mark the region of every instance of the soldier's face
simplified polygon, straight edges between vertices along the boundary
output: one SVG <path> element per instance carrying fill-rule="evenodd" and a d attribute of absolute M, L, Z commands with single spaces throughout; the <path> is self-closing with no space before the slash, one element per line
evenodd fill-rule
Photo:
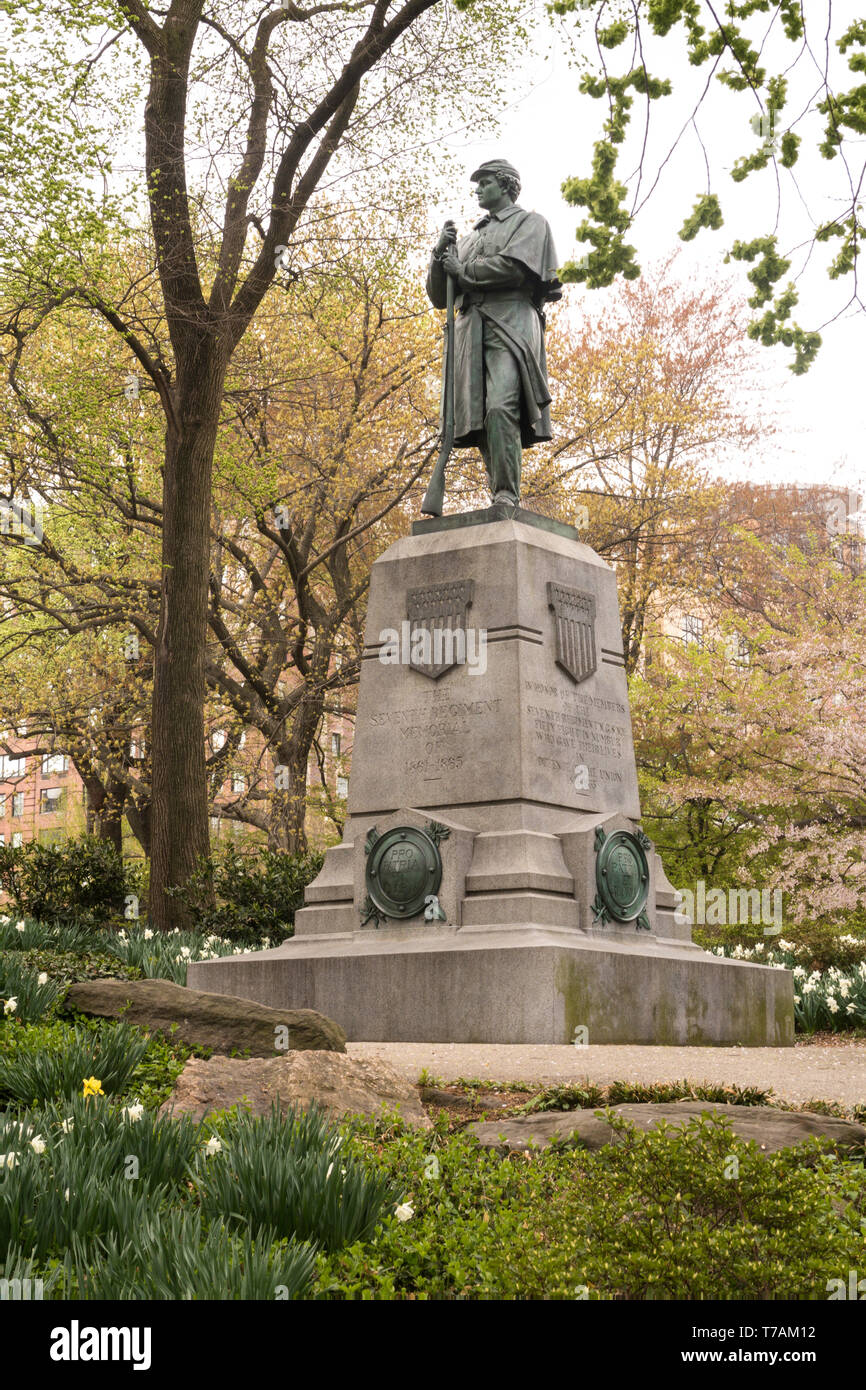
<path fill-rule="evenodd" d="M 476 186 L 476 195 L 480 206 L 488 211 L 497 211 L 508 203 L 509 199 L 495 175 L 484 173 L 478 178 Z"/>

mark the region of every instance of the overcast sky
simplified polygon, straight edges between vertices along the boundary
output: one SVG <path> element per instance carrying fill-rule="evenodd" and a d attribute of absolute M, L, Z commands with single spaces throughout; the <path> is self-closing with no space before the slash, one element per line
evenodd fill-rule
<path fill-rule="evenodd" d="M 805 483 L 837 480 L 866 494 L 866 315 L 852 309 L 823 331 L 824 344 L 807 375 L 796 377 L 785 367 L 793 354 L 785 348 L 761 349 L 760 365 L 768 400 L 780 422 L 779 437 L 760 454 L 743 460 L 741 476 Z M 499 154 L 516 164 L 522 175 L 521 205 L 542 212 L 551 224 L 561 263 L 589 248 L 576 246 L 575 231 L 584 210 L 566 205 L 560 191 L 564 177 L 589 174 L 593 141 L 600 131 L 604 105 L 579 93 L 578 78 L 554 32 L 540 29 L 535 52 L 525 56 L 515 73 L 515 101 L 502 116 L 499 138 L 480 141 L 464 130 L 447 137 L 448 147 L 469 174 L 484 159 Z M 681 246 L 681 271 L 701 279 L 721 273 L 734 278 L 749 292 L 745 265 L 723 265 L 724 253 L 735 238 L 750 239 L 772 231 L 777 214 L 777 185 L 773 172 L 758 173 L 737 186 L 726 174 L 735 160 L 755 147 L 760 138 L 748 125 L 754 110 L 750 96 L 728 93 L 715 82 L 698 125 L 711 159 L 712 190 L 720 196 L 726 225 L 717 232 L 704 231 L 687 246 L 675 235 L 698 195 L 706 190 L 706 165 L 697 137 L 689 129 L 629 235 L 644 266 Z M 780 250 L 785 254 L 808 238 L 815 220 L 826 220 L 840 205 L 838 195 L 845 190 L 840 161 L 827 162 L 810 152 L 805 125 L 797 188 L 783 170 L 778 231 Z M 672 77 L 675 95 L 653 104 L 653 134 L 646 163 L 653 174 L 679 132 L 690 109 L 683 97 L 706 83 L 707 72 L 671 62 L 671 46 L 657 46 L 647 61 L 652 75 Z M 793 317 L 805 329 L 817 328 L 842 308 L 851 291 L 850 281 L 831 284 L 823 270 L 828 254 L 821 247 L 798 285 L 800 300 Z M 805 105 L 817 86 L 818 70 L 808 59 L 792 77 L 791 111 Z M 454 204 L 441 212 L 456 215 L 465 231 L 475 203 L 456 189 Z M 574 285 L 568 292 L 575 314 L 588 293 L 596 306 L 603 304 L 604 290 L 588 292 Z M 620 178 L 631 172 L 636 162 L 633 143 L 620 161 Z M 643 134 L 643 104 L 636 98 L 632 123 Z M 618 49 L 614 71 L 622 70 L 624 49 Z M 792 261 L 792 274 L 802 266 L 802 253 Z M 783 64 L 790 62 L 791 49 L 783 45 Z M 814 9 L 821 10 L 825 0 L 813 0 Z"/>

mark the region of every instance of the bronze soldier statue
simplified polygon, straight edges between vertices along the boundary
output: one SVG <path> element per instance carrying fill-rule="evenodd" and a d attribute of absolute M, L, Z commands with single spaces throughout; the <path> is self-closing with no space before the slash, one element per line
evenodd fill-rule
<path fill-rule="evenodd" d="M 458 241 L 454 222 L 446 222 L 432 255 L 427 278 L 427 294 L 436 308 L 446 308 L 448 276 L 453 277 L 456 316 L 453 327 L 453 448 L 478 447 L 483 457 L 494 503 L 519 503 L 522 450 L 551 438 L 550 401 L 545 353 L 543 304 L 561 298 L 562 288 L 556 274 L 557 259 L 549 225 L 543 217 L 516 205 L 521 186 L 518 172 L 508 161 L 496 159 L 485 162 L 471 176 L 483 215 L 472 231 Z M 422 509 L 437 515 L 441 508 L 426 501 Z"/>

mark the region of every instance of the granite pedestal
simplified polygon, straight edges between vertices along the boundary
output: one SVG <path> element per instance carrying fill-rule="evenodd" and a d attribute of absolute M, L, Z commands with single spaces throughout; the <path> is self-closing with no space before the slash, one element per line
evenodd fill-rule
<path fill-rule="evenodd" d="M 373 565 L 345 833 L 307 892 L 292 941 L 274 950 L 190 965 L 189 982 L 194 988 L 239 994 L 273 1006 L 315 1009 L 339 1021 L 350 1040 L 536 1043 L 632 1043 L 785 1045 L 793 1043 L 793 989 L 789 972 L 708 955 L 694 943 L 658 856 L 642 829 L 614 571 L 569 528 L 515 508 L 500 508 L 416 524 L 412 536 L 399 540 Z"/>

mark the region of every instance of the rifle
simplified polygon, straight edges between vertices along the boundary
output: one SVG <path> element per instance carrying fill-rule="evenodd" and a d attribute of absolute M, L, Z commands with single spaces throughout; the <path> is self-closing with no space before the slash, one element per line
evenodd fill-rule
<path fill-rule="evenodd" d="M 454 408 L 454 379 L 455 375 L 454 328 L 455 280 L 446 272 L 447 281 L 446 292 L 446 314 L 445 337 L 446 349 L 444 383 L 443 424 L 439 452 L 421 508 L 422 515 L 442 516 L 445 485 L 445 471 L 453 446 L 455 429 Z"/>

